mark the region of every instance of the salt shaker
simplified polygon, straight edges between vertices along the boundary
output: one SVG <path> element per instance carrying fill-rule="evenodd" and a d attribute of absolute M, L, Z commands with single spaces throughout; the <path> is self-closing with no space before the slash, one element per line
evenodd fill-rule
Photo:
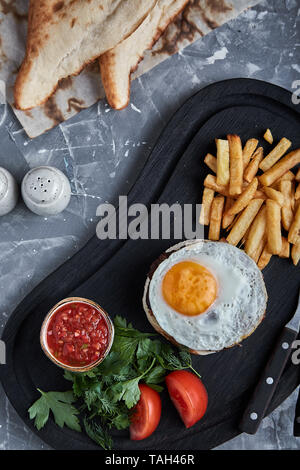
<path fill-rule="evenodd" d="M 5 215 L 12 211 L 15 207 L 17 203 L 19 195 L 18 185 L 16 181 L 9 171 L 0 166 L 0 216 Z"/>
<path fill-rule="evenodd" d="M 46 166 L 41 166 L 32 169 L 27 173 L 23 179 L 21 188 L 23 200 L 29 209 L 36 214 L 41 216 L 56 215 L 63 211 L 68 206 L 71 195 L 71 190 L 69 181 L 62 171 L 54 167 Z"/>

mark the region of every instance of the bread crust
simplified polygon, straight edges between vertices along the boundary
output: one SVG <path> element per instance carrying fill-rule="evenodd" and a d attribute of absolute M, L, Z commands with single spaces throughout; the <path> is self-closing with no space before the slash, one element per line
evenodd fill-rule
<path fill-rule="evenodd" d="M 124 109 L 128 106 L 130 99 L 130 87 L 131 75 L 137 68 L 139 63 L 143 60 L 145 52 L 153 47 L 170 24 L 181 12 L 189 2 L 189 0 L 158 0 L 157 4 L 133 34 L 115 47 L 99 57 L 99 61 L 101 77 L 107 100 L 111 107 L 118 110 Z M 126 64 L 124 64 L 124 56 L 130 52 L 130 56 Z M 149 22 L 151 26 L 151 35 L 148 34 Z M 120 73 L 123 67 L 124 71 Z"/>
<path fill-rule="evenodd" d="M 59 81 L 67 76 L 79 74 L 83 68 L 91 62 L 129 36 L 141 23 L 155 5 L 158 0 L 117 0 L 113 2 L 105 0 L 30 0 L 28 19 L 28 30 L 25 57 L 18 74 L 15 85 L 14 92 L 15 108 L 23 110 L 28 110 L 36 106 L 41 106 L 56 91 Z"/>
<path fill-rule="evenodd" d="M 201 240 L 191 240 L 182 242 L 177 244 L 170 248 L 162 255 L 153 263 L 145 283 L 143 298 L 142 302 L 144 310 L 146 314 L 148 320 L 154 329 L 160 334 L 166 338 L 170 342 L 178 347 L 187 349 L 191 354 L 198 355 L 207 355 L 215 353 L 220 352 L 219 350 L 198 350 L 192 349 L 184 345 L 179 343 L 161 327 L 157 321 L 155 316 L 150 306 L 149 297 L 148 295 L 151 278 L 154 272 L 162 261 L 166 259 L 163 255 L 169 254 L 182 248 L 185 246 L 192 245 L 193 243 L 204 242 L 208 242 L 208 240 Z M 241 342 L 248 337 L 251 336 L 264 319 L 266 314 L 266 309 L 261 316 L 259 321 L 250 333 L 242 337 L 241 340 L 223 349 L 230 349 L 235 346 L 240 345 Z M 267 305 L 268 298 L 266 288 L 265 290 L 265 301 Z"/>

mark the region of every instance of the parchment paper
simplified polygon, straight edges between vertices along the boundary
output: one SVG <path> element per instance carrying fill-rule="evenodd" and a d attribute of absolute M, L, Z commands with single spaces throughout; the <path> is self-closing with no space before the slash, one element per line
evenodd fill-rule
<path fill-rule="evenodd" d="M 41 134 L 78 113 L 82 109 L 88 107 L 104 97 L 104 93 L 99 72 L 99 68 L 96 62 L 88 66 L 77 77 L 69 77 L 61 81 L 57 91 L 44 105 L 25 112 L 17 110 L 13 107 L 13 87 L 17 73 L 25 53 L 27 22 L 28 0 L 0 0 L 0 95 L 3 103 L 5 99 L 11 104 L 16 115 L 28 135 L 33 138 Z M 181 15 L 171 24 L 151 51 L 147 51 L 143 60 L 133 76 L 135 78 L 147 72 L 161 62 L 224 23 L 235 17 L 245 9 L 254 6 L 259 0 L 191 0 Z"/>

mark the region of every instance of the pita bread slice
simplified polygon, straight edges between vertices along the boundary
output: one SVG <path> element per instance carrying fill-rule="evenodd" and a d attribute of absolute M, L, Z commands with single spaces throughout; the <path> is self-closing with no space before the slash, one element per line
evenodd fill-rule
<path fill-rule="evenodd" d="M 110 106 L 116 109 L 123 109 L 128 105 L 130 97 L 130 74 L 137 68 L 138 64 L 143 58 L 145 51 L 152 48 L 154 44 L 159 38 L 166 28 L 183 9 L 190 0 L 158 0 L 155 6 L 134 33 L 115 47 L 104 54 L 99 59 L 101 76 L 107 99 Z"/>
<path fill-rule="evenodd" d="M 92 61 L 130 35 L 141 23 L 157 2 L 157 0 L 30 0 L 28 24 L 28 33 L 26 51 L 26 55 L 16 80 L 15 89 L 15 104 L 17 108 L 24 110 L 40 105 L 54 92 L 60 79 L 79 73 L 86 64 Z"/>

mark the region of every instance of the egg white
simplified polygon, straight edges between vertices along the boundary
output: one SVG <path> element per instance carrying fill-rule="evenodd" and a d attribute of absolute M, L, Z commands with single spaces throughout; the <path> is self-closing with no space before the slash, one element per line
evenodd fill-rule
<path fill-rule="evenodd" d="M 170 248 L 171 253 L 169 257 L 159 264 L 153 275 L 148 287 L 148 298 L 152 312 L 161 328 L 177 342 L 194 350 L 217 351 L 233 345 L 239 342 L 245 337 L 252 333 L 263 317 L 266 305 L 266 294 L 264 282 L 260 271 L 252 259 L 242 251 L 235 247 L 226 243 L 214 242 L 199 240 L 195 240 Z M 192 261 L 198 263 L 208 269 L 216 278 L 219 288 L 216 300 L 205 312 L 196 316 L 186 316 L 176 311 L 164 300 L 162 292 L 162 281 L 167 271 L 174 265 L 183 261 Z"/>

